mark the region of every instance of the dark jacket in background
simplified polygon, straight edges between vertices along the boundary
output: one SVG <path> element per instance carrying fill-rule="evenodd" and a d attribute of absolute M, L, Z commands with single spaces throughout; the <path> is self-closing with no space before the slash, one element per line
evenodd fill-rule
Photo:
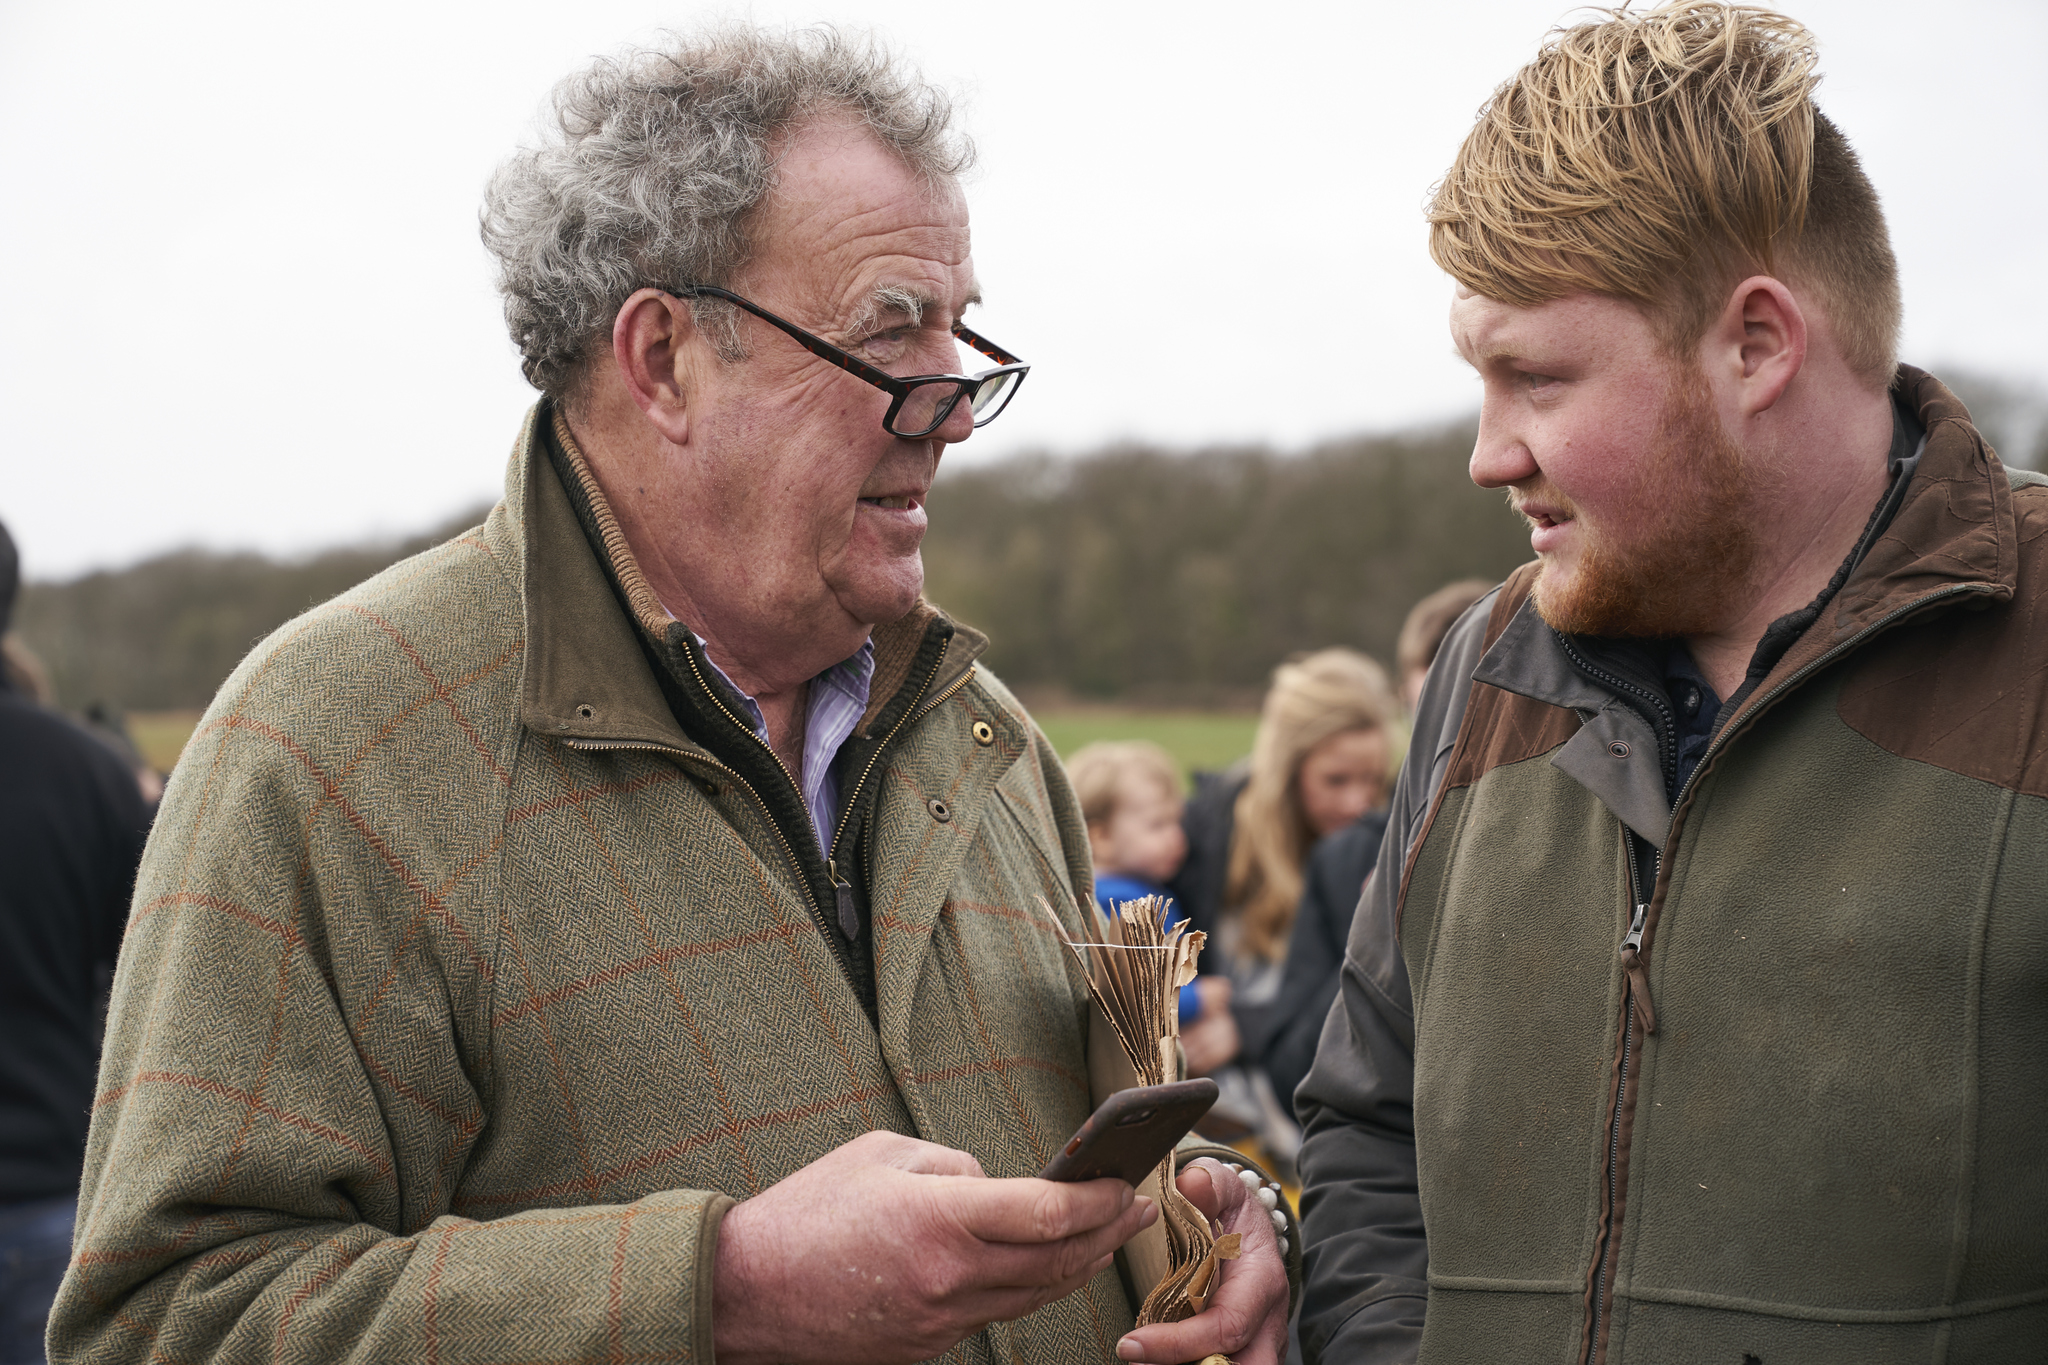
<path fill-rule="evenodd" d="M 1284 973 L 1276 999 L 1254 1019 L 1257 1034 L 1246 1033 L 1244 1051 L 1264 1069 L 1282 1103 L 1291 1107 L 1293 1093 L 1312 1065 L 1325 1019 L 1335 996 L 1351 924 L 1366 879 L 1375 863 L 1388 820 L 1386 811 L 1374 811 L 1316 843 L 1305 871 L 1303 892 L 1290 940 Z"/>
<path fill-rule="evenodd" d="M 1303 896 L 1280 983 L 1271 1000 L 1255 1004 L 1234 1000 L 1232 1007 L 1242 1038 L 1241 1061 L 1264 1070 L 1281 1105 L 1291 1111 L 1292 1093 L 1309 1068 L 1332 999 L 1352 917 L 1366 876 L 1372 869 L 1386 824 L 1385 812 L 1374 812 L 1317 843 L 1305 868 Z M 1210 935 L 1199 966 L 1204 974 L 1239 976 L 1217 937 L 1234 829 L 1234 808 L 1249 779 L 1242 763 L 1222 773 L 1196 774 L 1196 789 L 1182 817 L 1189 852 L 1170 889 L 1192 926 Z"/>
<path fill-rule="evenodd" d="M 1188 854 L 1168 889 L 1194 929 L 1204 932 L 1208 939 L 1197 966 L 1202 974 L 1230 978 L 1237 990 L 1230 1006 L 1244 1042 L 1238 1061 L 1255 1066 L 1261 1060 L 1252 1042 L 1272 1035 L 1274 1002 L 1245 999 L 1247 981 L 1256 978 L 1262 965 L 1239 962 L 1227 949 L 1220 928 L 1235 824 L 1234 807 L 1249 780 L 1248 765 L 1241 762 L 1220 773 L 1196 773 L 1194 794 L 1186 804 L 1182 820 Z M 1286 1094 L 1275 1092 L 1284 1107 Z"/>
<path fill-rule="evenodd" d="M 98 1000 L 116 957 L 149 818 L 133 772 L 107 746 L 64 717 L 0 686 L 0 1027 L 7 1041 L 0 1049 L 0 1203 L 70 1195 L 80 1177 L 97 1068 Z"/>
<path fill-rule="evenodd" d="M 1198 773 L 1194 775 L 1195 791 L 1185 806 L 1182 823 L 1187 845 L 1186 859 L 1167 888 L 1188 918 L 1191 927 L 1210 936 L 1199 967 L 1204 974 L 1227 975 L 1217 934 L 1228 870 L 1230 845 L 1234 832 L 1234 805 L 1249 780 L 1247 765 L 1240 763 L 1221 773 Z"/>

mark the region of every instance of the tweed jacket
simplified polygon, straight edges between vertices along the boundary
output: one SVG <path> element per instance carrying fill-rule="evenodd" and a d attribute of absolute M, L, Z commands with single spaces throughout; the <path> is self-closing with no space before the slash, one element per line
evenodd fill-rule
<path fill-rule="evenodd" d="M 565 481 L 543 453 L 542 406 L 527 422 L 500 501 L 481 527 L 391 569 L 276 631 L 226 682 L 178 766 L 148 848 L 114 990 L 72 1266 L 51 1321 L 52 1356 L 62 1360 L 711 1361 L 711 1254 L 725 1209 L 865 1131 L 887 1129 L 969 1151 L 992 1177 L 1035 1175 L 1088 1114 L 1085 987 L 1069 948 L 1091 893 L 1086 831 L 1056 755 L 1012 695 L 974 660 L 984 640 L 928 607 L 876 635 L 875 697 L 856 740 L 884 721 L 898 728 L 875 749 L 865 881 L 874 1013 L 826 932 L 818 897 L 761 795 L 680 728 L 635 633 L 664 625 L 587 468 Z M 1109 1361 L 1134 1314 L 1114 1270 L 1032 1315 L 967 1338 L 949 1360 Z M 573 482 L 596 523 L 594 540 L 569 499 Z"/>

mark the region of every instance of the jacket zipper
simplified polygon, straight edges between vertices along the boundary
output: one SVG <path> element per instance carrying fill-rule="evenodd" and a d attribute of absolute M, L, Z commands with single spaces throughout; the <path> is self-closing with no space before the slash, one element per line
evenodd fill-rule
<path fill-rule="evenodd" d="M 1654 1032 L 1655 1018 L 1640 950 L 1647 921 L 1648 899 L 1642 891 L 1634 831 L 1622 825 L 1629 894 L 1630 919 L 1618 952 L 1624 973 L 1623 1012 L 1614 1105 L 1609 1117 L 1609 1149 L 1606 1165 L 1606 1208 L 1600 1235 L 1595 1246 L 1591 1300 L 1582 1361 L 1589 1365 L 1599 1359 L 1600 1330 L 1608 1312 L 1610 1289 L 1608 1268 L 1617 1228 L 1614 1214 L 1619 1205 L 1619 1169 L 1622 1117 L 1629 1109 L 1630 1064 L 1634 1057 L 1638 1029 L 1645 1035 Z M 1640 700 L 1656 726 L 1661 769 L 1668 792 L 1675 780 L 1677 763 L 1675 725 L 1667 700 L 1658 694 L 1593 664 L 1561 632 L 1557 637 L 1577 668 L 1618 694 Z"/>
<path fill-rule="evenodd" d="M 1613 1212 L 1618 1203 L 1621 1118 L 1628 1106 L 1628 1073 L 1635 1027 L 1640 1022 L 1646 1035 L 1655 1032 L 1655 1017 L 1641 954 L 1650 901 L 1661 878 L 1665 851 L 1656 853 L 1651 894 L 1643 895 L 1634 847 L 1635 834 L 1623 825 L 1632 917 L 1620 951 L 1626 980 L 1621 1045 L 1614 1109 L 1611 1113 L 1607 1170 L 1608 1217 L 1596 1247 L 1594 1289 L 1582 1362 L 1597 1365 L 1605 1358 L 1599 1346 L 1600 1327 L 1610 1308 L 1611 1285 L 1607 1281 L 1608 1252 L 1617 1233 Z M 1926 596 L 1879 619 L 1779 683 L 1750 708 L 1740 727 L 1746 729 L 1788 691 L 1896 622 L 1950 597 L 1988 591 L 1978 586 L 1959 585 Z M 1613 689 L 1650 701 L 1667 733 L 1674 729 L 1665 699 L 1594 666 L 1561 633 L 1557 636 L 1576 666 Z M 1732 740 L 1736 731 L 1731 727 L 1714 736 L 1676 797 L 1665 846 L 1668 850 L 1677 836 L 1685 799 L 1711 762 Z M 1676 740 L 1670 742 L 1663 753 L 1667 787 L 1676 775 Z"/>
<path fill-rule="evenodd" d="M 857 800 L 867 781 L 894 740 L 906 727 L 959 691 L 973 676 L 975 668 L 972 664 L 959 680 L 920 710 L 918 705 L 936 677 L 944 660 L 943 650 L 923 680 L 902 717 L 873 752 L 850 791 L 841 799 L 841 813 L 825 856 L 828 877 L 834 889 L 836 915 L 842 932 L 849 941 L 858 936 L 859 922 L 850 881 L 841 872 L 838 865 L 839 850 Z"/>
<path fill-rule="evenodd" d="M 909 725 L 959 691 L 974 676 L 974 665 L 943 693 L 921 709 L 916 709 L 943 664 L 943 653 L 924 678 L 905 715 L 879 745 L 843 804 L 830 851 L 823 851 L 828 878 L 834 888 L 834 916 L 848 941 L 857 936 L 859 925 L 850 883 L 838 870 L 836 854 L 857 795 L 891 743 Z M 831 933 L 825 911 L 812 890 L 807 873 L 791 841 L 756 788 L 738 772 L 717 760 L 665 745 L 645 743 L 570 740 L 570 746 L 587 751 L 641 750 L 659 752 L 700 763 L 728 776 L 751 797 L 774 832 L 826 942 L 850 981 L 854 976 L 852 958 Z M 694 677 L 723 715 L 764 749 L 801 796 L 801 789 L 778 755 L 748 726 L 741 722 L 704 678 L 693 653 L 685 651 Z"/>
<path fill-rule="evenodd" d="M 758 791 L 737 773 L 721 764 L 753 798 L 781 844 L 823 937 L 849 982 L 857 979 L 850 955 L 833 935 L 823 906 L 819 903 L 805 868 L 791 841 Z M 733 713 L 702 673 L 694 653 L 686 645 L 684 651 L 694 677 L 705 694 L 728 720 L 763 749 L 796 791 L 799 806 L 803 805 L 802 787 L 770 745 Z M 828 860 L 828 877 L 835 882 L 835 898 L 841 902 L 840 917 L 843 921 L 850 892 L 839 892 Z"/>
<path fill-rule="evenodd" d="M 1640 699 L 1654 709 L 1660 747 L 1660 759 L 1668 791 L 1675 782 L 1677 766 L 1675 723 L 1668 702 L 1660 695 L 1598 667 L 1584 657 L 1566 636 L 1559 633 L 1557 637 L 1568 655 L 1580 670 L 1615 691 Z"/>
<path fill-rule="evenodd" d="M 1609 1116 L 1609 1148 L 1606 1167 L 1607 1201 L 1601 1234 L 1596 1243 L 1590 1314 L 1582 1360 L 1589 1364 L 1597 1359 L 1600 1328 L 1607 1311 L 1609 1254 L 1617 1231 L 1615 1211 L 1619 1203 L 1619 1161 L 1621 1153 L 1621 1117 L 1628 1107 L 1630 1068 L 1637 1029 L 1646 1035 L 1655 1033 L 1655 1018 L 1649 995 L 1646 971 L 1639 960 L 1649 904 L 1642 891 L 1635 846 L 1636 834 L 1623 825 L 1624 851 L 1633 914 L 1619 951 L 1625 975 L 1623 1013 L 1614 1107 Z M 1659 876 L 1663 854 L 1657 854 Z"/>

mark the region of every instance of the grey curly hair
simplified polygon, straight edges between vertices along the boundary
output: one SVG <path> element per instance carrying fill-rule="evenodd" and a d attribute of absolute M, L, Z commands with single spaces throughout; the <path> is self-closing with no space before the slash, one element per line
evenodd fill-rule
<path fill-rule="evenodd" d="M 479 219 L 483 240 L 498 262 L 506 320 L 529 383 L 558 400 L 576 398 L 587 360 L 607 344 L 617 311 L 634 291 L 651 283 L 727 284 L 750 256 L 749 219 L 775 185 L 777 146 L 795 124 L 835 109 L 854 116 L 913 170 L 937 183 L 962 174 L 974 161 L 972 141 L 953 128 L 953 98 L 898 61 L 877 39 L 825 26 L 782 32 L 729 24 L 691 35 L 666 34 L 660 46 L 631 49 L 597 62 L 557 84 L 539 145 L 520 149 L 491 179 Z M 728 360 L 741 357 L 733 309 L 717 300 L 692 301 L 693 313 Z"/>

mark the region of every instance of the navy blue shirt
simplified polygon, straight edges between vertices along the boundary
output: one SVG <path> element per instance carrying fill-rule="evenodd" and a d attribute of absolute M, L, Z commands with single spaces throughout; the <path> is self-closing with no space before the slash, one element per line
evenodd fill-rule
<path fill-rule="evenodd" d="M 1685 787 L 1710 744 L 1723 703 L 1699 669 L 1683 641 L 1670 641 L 1664 668 L 1664 686 L 1674 717 L 1677 768 L 1675 789 L 1670 795 L 1673 800 Z"/>

